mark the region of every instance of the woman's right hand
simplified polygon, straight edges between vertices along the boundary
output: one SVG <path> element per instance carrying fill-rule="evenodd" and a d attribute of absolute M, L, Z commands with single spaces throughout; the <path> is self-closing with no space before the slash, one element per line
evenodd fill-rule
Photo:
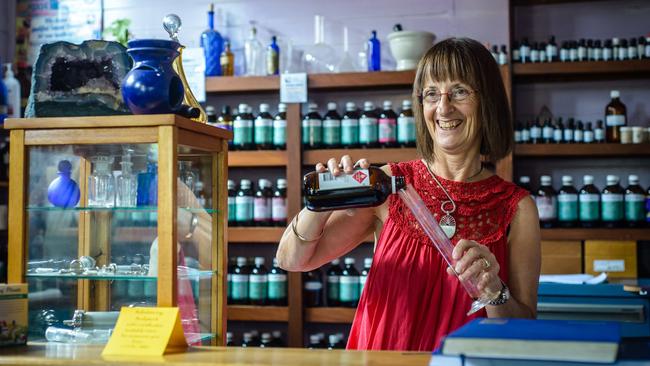
<path fill-rule="evenodd" d="M 336 158 L 330 158 L 327 162 L 327 167 L 322 163 L 317 163 L 315 168 L 317 172 L 322 173 L 327 171 L 331 172 L 334 176 L 338 176 L 344 173 L 352 174 L 355 168 L 358 167 L 365 169 L 369 168 L 370 164 L 368 160 L 364 158 L 360 159 L 355 163 L 353 163 L 351 157 L 348 155 L 344 155 L 338 163 Z"/>

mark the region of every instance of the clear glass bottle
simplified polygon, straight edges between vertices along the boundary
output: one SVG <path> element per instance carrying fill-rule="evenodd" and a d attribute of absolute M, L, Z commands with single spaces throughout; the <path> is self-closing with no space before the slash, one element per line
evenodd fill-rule
<path fill-rule="evenodd" d="M 137 177 L 132 172 L 132 168 L 133 164 L 131 158 L 133 151 L 132 149 L 127 149 L 122 157 L 120 164 L 122 168 L 121 173 L 116 179 L 117 187 L 116 206 L 121 207 L 136 207 L 137 203 Z"/>
<path fill-rule="evenodd" d="M 578 192 L 573 185 L 573 178 L 570 176 L 562 176 L 562 186 L 559 191 L 557 196 L 558 206 L 558 222 L 560 227 L 575 227 L 578 220 Z"/>
<path fill-rule="evenodd" d="M 336 57 L 336 51 L 329 44 L 325 43 L 324 30 L 324 17 L 320 15 L 315 15 L 314 22 L 314 44 L 306 49 L 304 53 L 304 60 L 307 73 L 330 73 L 335 72 L 338 61 Z"/>
<path fill-rule="evenodd" d="M 540 181 L 541 185 L 537 192 L 535 199 L 538 210 L 540 226 L 544 228 L 550 228 L 555 226 L 557 218 L 557 195 L 552 186 L 552 177 L 545 175 L 540 177 Z"/>
<path fill-rule="evenodd" d="M 601 196 L 601 218 L 603 226 L 611 228 L 612 227 L 619 227 L 622 225 L 624 217 L 624 197 L 625 191 L 619 184 L 620 178 L 615 175 L 607 175 L 607 185 L 603 190 Z"/>
<path fill-rule="evenodd" d="M 114 207 L 115 203 L 115 181 L 112 172 L 112 166 L 114 159 L 112 156 L 99 155 L 92 158 L 93 168 L 94 168 L 88 179 L 88 207 Z"/>
<path fill-rule="evenodd" d="M 257 38 L 257 29 L 253 24 L 250 29 L 249 38 L 245 42 L 244 46 L 245 66 L 245 70 L 244 75 L 249 76 L 261 76 L 265 75 L 263 49 L 262 45 Z"/>

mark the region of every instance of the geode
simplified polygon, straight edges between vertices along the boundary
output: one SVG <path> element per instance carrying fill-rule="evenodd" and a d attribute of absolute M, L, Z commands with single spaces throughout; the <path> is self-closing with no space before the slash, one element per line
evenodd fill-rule
<path fill-rule="evenodd" d="M 121 82 L 131 68 L 132 64 L 125 47 L 116 42 L 96 40 L 88 40 L 79 45 L 61 41 L 42 46 L 33 71 L 31 91 L 25 115 L 27 117 L 48 117 L 131 114 L 123 101 L 120 89 Z"/>

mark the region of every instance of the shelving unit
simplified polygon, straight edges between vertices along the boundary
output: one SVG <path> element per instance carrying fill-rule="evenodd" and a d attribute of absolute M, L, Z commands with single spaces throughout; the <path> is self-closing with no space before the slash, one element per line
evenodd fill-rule
<path fill-rule="evenodd" d="M 305 150 L 303 153 L 303 165 L 314 165 L 319 162 L 326 163 L 329 158 L 334 157 L 340 157 L 344 155 L 349 155 L 355 161 L 360 158 L 364 158 L 368 159 L 370 163 L 375 165 L 382 164 L 389 162 L 405 161 L 414 159 L 418 156 L 415 148 L 381 148 L 377 149 L 333 149 L 311 150 Z"/>
<path fill-rule="evenodd" d="M 227 312 L 227 319 L 234 321 L 251 321 L 274 322 L 287 322 L 289 318 L 289 307 L 271 306 L 261 306 L 239 305 L 228 305 Z"/>
<path fill-rule="evenodd" d="M 284 233 L 285 227 L 228 227 L 228 243 L 260 243 L 277 244 Z"/>
<path fill-rule="evenodd" d="M 259 150 L 255 151 L 238 151 L 230 152 L 228 158 L 228 167 L 277 167 L 286 166 L 288 162 L 287 154 L 286 151 L 280 150 L 267 151 L 263 150 Z"/>
<path fill-rule="evenodd" d="M 556 157 L 560 158 L 569 157 L 579 157 L 583 158 L 604 157 L 650 157 L 650 144 L 620 144 L 605 143 L 601 144 L 518 144 L 515 146 L 514 153 L 516 157 L 532 157 L 537 158 Z"/>
<path fill-rule="evenodd" d="M 650 60 L 646 59 L 639 60 L 605 61 L 569 62 L 537 63 L 528 63 L 524 64 L 518 63 L 512 65 L 513 76 L 516 82 L 539 82 L 577 80 L 601 80 L 644 77 L 650 76 Z"/>
<path fill-rule="evenodd" d="M 333 307 L 315 307 L 313 308 L 305 308 L 305 322 L 318 323 L 352 324 L 356 310 L 355 308 Z"/>

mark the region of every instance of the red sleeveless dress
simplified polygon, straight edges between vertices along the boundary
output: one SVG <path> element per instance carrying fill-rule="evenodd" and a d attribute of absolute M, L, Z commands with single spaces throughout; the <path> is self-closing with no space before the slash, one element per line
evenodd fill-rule
<path fill-rule="evenodd" d="M 432 351 L 438 346 L 444 336 L 476 317 L 487 317 L 484 309 L 470 316 L 466 316 L 472 300 L 456 278 L 447 274 L 444 260 L 418 225 L 413 215 L 397 195 L 391 195 L 389 203 L 389 214 L 384 224 L 374 254 L 373 263 L 358 306 L 349 336 L 347 349 Z M 457 224 L 457 231 L 452 240 L 454 244 L 461 239 L 471 239 L 489 247 L 501 266 L 499 275 L 504 282 L 508 282 L 507 230 L 521 199 L 529 195 L 527 191 L 495 175 L 482 181 L 468 183 L 439 179 L 456 203 L 456 211 L 452 214 Z M 422 161 L 414 160 L 390 165 L 393 175 L 405 177 L 407 183 L 413 186 L 437 219 L 444 215 L 440 208 L 441 202 L 447 200 L 446 196 L 433 179 Z"/>

